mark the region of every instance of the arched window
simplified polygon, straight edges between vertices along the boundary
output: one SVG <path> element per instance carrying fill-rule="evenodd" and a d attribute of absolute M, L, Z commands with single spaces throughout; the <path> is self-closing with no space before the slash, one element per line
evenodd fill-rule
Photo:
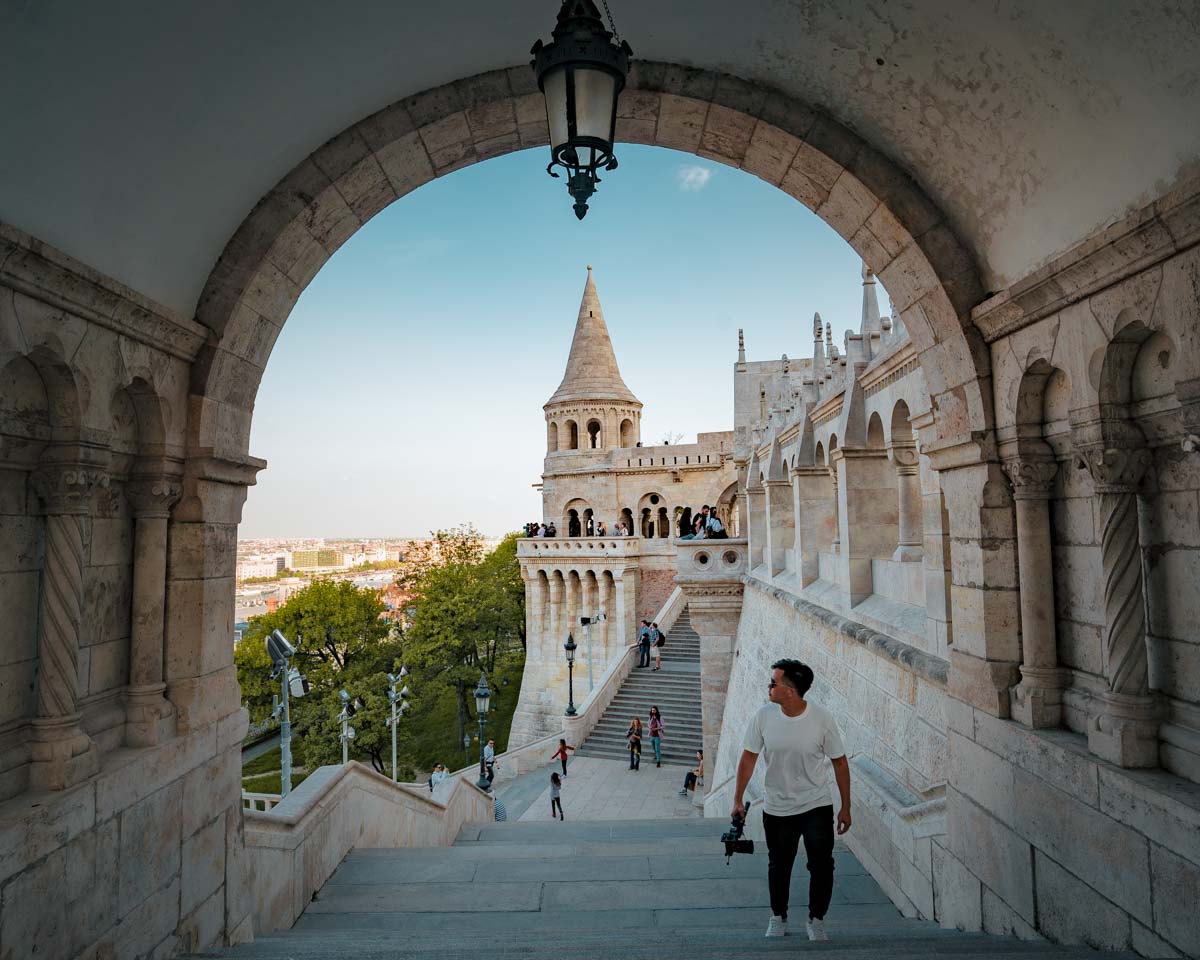
<path fill-rule="evenodd" d="M 581 523 L 578 511 L 574 509 L 570 509 L 567 514 L 567 537 L 577 537 L 581 536 Z"/>
<path fill-rule="evenodd" d="M 600 449 L 601 445 L 601 425 L 599 421 L 594 419 L 587 422 L 588 445 L 588 449 Z"/>
<path fill-rule="evenodd" d="M 552 421 L 548 423 L 547 434 L 547 451 L 551 453 L 558 451 L 558 426 L 556 422 Z"/>
<path fill-rule="evenodd" d="M 565 425 L 567 433 L 566 439 L 567 443 L 567 449 L 575 450 L 579 449 L 579 435 L 578 424 L 573 420 L 568 420 Z"/>
<path fill-rule="evenodd" d="M 636 434 L 632 420 L 627 418 L 622 420 L 620 427 L 620 442 L 622 448 L 630 448 L 634 446 L 636 442 Z"/>
<path fill-rule="evenodd" d="M 671 526 L 669 521 L 667 508 L 664 506 L 660 506 L 657 513 L 657 533 L 660 538 L 669 538 Z"/>

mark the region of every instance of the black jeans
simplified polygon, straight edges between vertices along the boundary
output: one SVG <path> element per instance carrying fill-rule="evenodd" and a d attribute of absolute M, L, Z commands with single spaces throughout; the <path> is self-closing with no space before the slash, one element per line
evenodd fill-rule
<path fill-rule="evenodd" d="M 800 840 L 804 842 L 810 879 L 809 896 L 809 918 L 823 919 L 828 909 L 832 894 L 834 871 L 834 818 L 832 805 L 826 805 L 797 815 L 789 816 L 775 816 L 763 812 L 763 822 L 768 853 L 768 880 L 772 914 L 787 919 L 791 875 Z"/>

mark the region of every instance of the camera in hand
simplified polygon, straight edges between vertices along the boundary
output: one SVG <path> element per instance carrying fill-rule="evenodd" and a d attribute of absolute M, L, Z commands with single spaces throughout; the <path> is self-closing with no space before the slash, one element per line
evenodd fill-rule
<path fill-rule="evenodd" d="M 743 816 L 734 814 L 731 821 L 731 828 L 721 835 L 721 841 L 724 845 L 727 866 L 734 854 L 740 853 L 747 854 L 754 854 L 754 840 L 743 837 L 745 820 Z"/>

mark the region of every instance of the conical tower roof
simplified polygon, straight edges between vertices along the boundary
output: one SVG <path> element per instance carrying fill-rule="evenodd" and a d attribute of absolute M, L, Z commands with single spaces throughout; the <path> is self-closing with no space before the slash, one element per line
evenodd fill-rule
<path fill-rule="evenodd" d="M 546 405 L 567 401 L 607 400 L 641 405 L 621 377 L 589 265 L 587 278 L 564 376 L 560 384 Z"/>

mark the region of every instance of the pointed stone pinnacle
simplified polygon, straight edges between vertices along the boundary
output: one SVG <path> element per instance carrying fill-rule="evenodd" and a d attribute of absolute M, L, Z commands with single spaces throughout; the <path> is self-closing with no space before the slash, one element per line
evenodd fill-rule
<path fill-rule="evenodd" d="M 590 264 L 563 381 L 547 403 L 571 400 L 614 400 L 631 403 L 640 403 L 621 377 L 593 278 Z"/>

